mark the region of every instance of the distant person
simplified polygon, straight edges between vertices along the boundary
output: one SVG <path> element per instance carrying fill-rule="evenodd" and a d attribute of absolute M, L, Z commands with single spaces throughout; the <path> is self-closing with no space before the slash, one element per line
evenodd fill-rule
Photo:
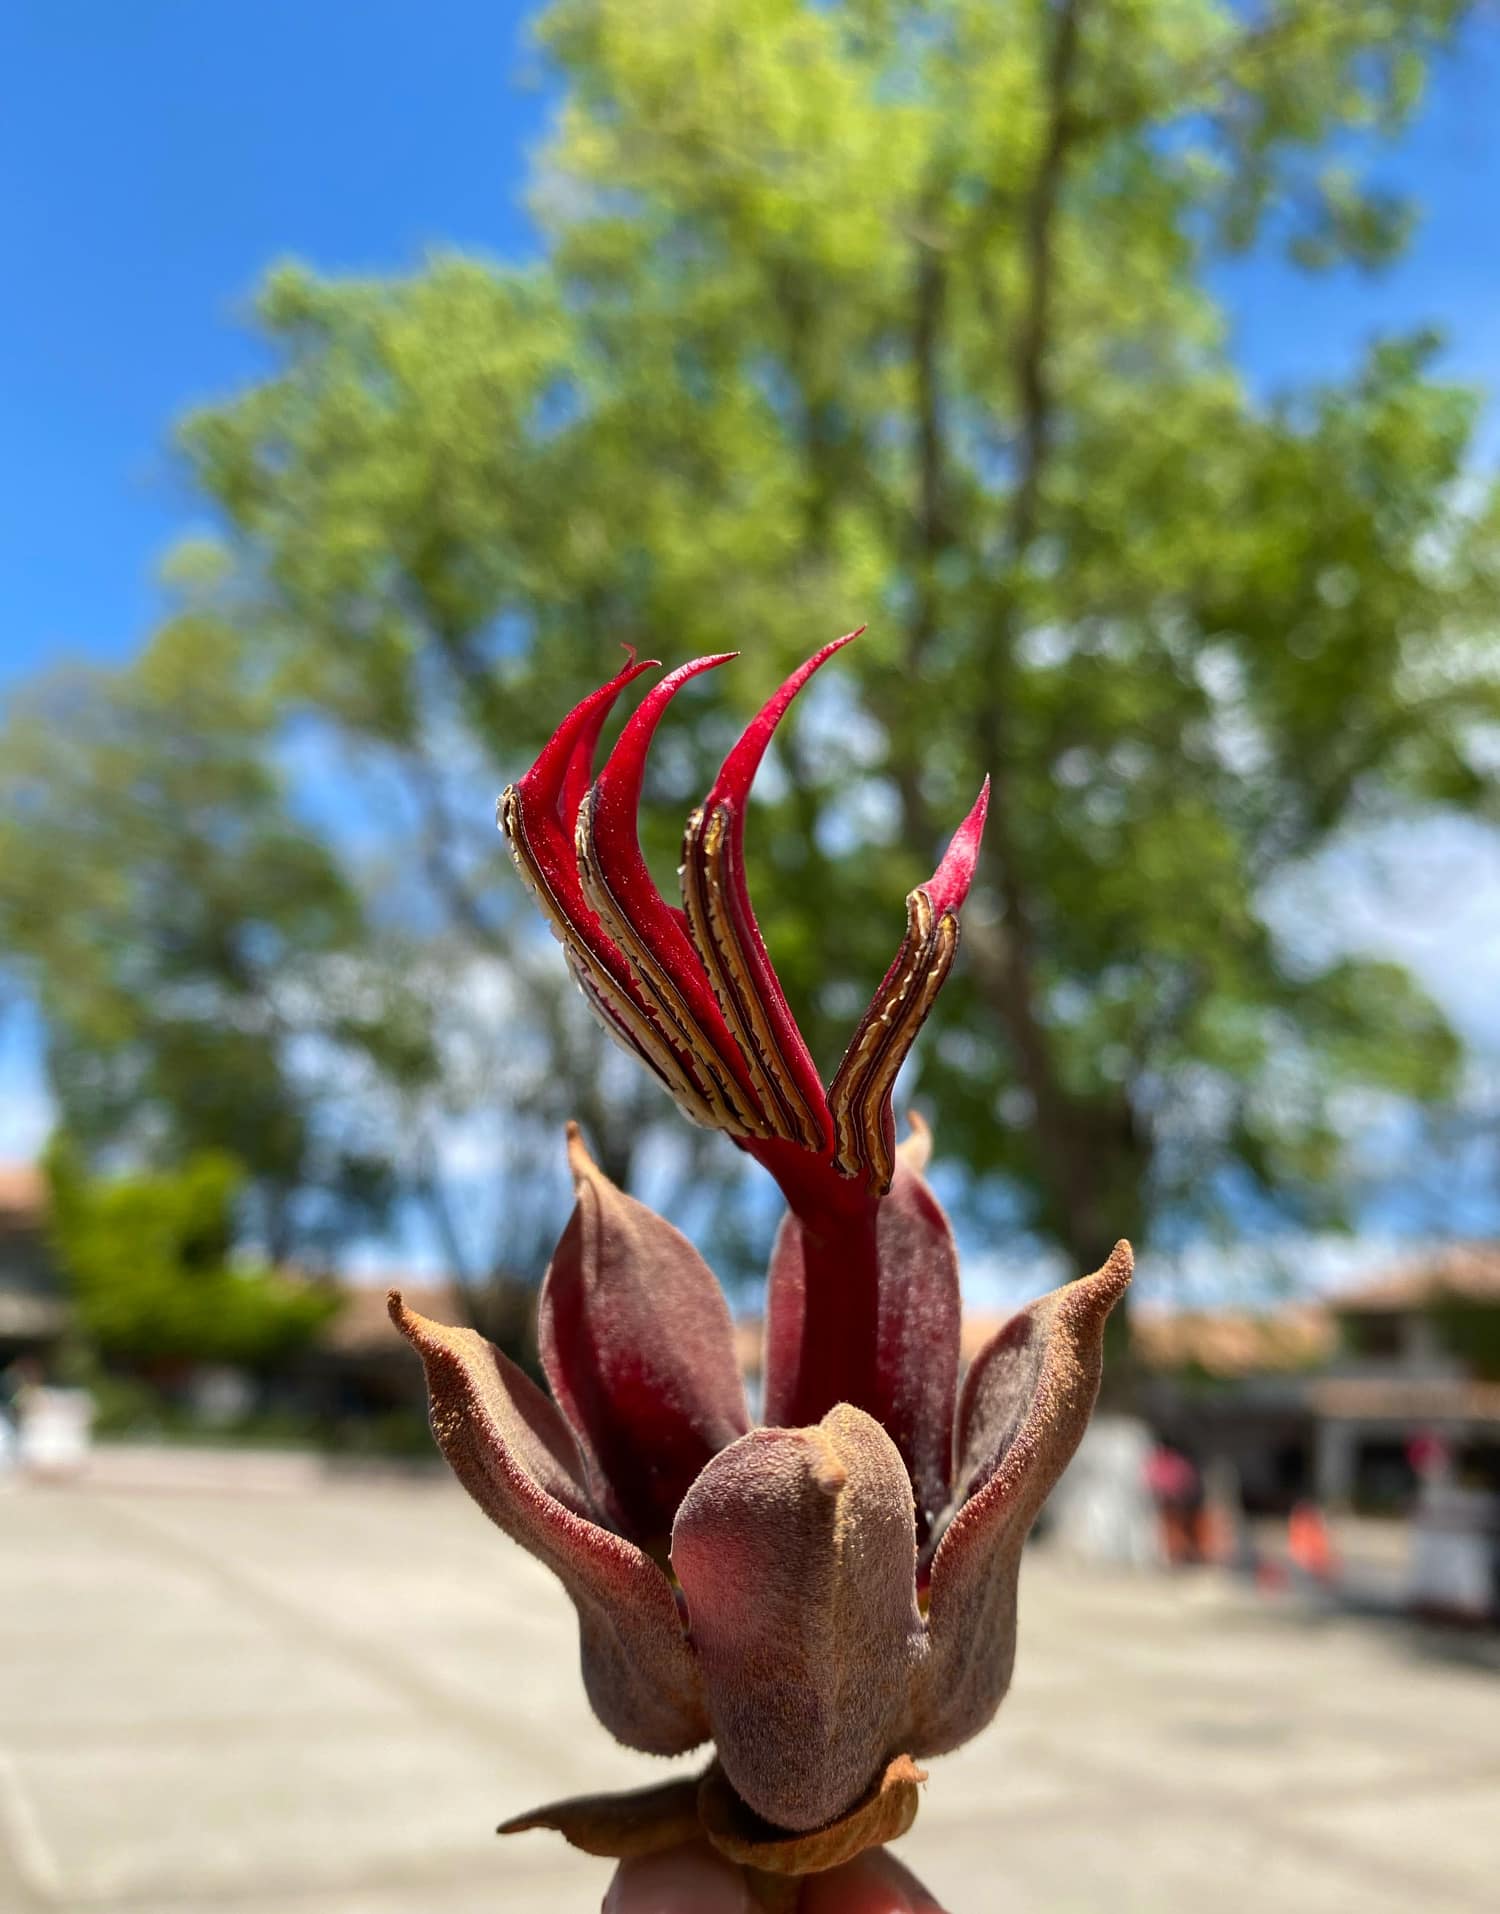
<path fill-rule="evenodd" d="M 1203 1559 L 1199 1529 L 1202 1504 L 1202 1486 L 1197 1468 L 1188 1456 L 1164 1443 L 1153 1450 L 1146 1463 L 1146 1484 L 1156 1503 L 1161 1532 L 1163 1556 L 1173 1566 L 1193 1564 Z"/>
<path fill-rule="evenodd" d="M 1245 1509 L 1243 1492 L 1238 1469 L 1230 1459 L 1216 1456 L 1203 1471 L 1203 1504 L 1199 1527 L 1199 1539 L 1204 1560 L 1252 1580 L 1258 1575 L 1259 1563 Z"/>

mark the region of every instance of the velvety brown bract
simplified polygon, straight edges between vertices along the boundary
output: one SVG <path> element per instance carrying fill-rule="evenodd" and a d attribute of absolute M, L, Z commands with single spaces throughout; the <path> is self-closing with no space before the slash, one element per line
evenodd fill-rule
<path fill-rule="evenodd" d="M 579 1444 L 595 1503 L 622 1532 L 644 1545 L 664 1544 L 681 1498 L 707 1461 L 750 1427 L 727 1303 L 709 1267 L 683 1235 L 649 1208 L 619 1191 L 593 1164 L 574 1125 L 569 1128 L 569 1157 L 577 1195 L 576 1208 L 547 1272 L 539 1304 L 539 1349 L 551 1389 Z"/>
<path fill-rule="evenodd" d="M 907 1746 L 916 1755 L 936 1755 L 963 1744 L 992 1719 L 1010 1683 L 1015 1651 L 1018 1577 L 1022 1547 L 1038 1513 L 1079 1445 L 1100 1386 L 1104 1321 L 1129 1284 L 1133 1263 L 1129 1245 L 1121 1241 L 1099 1272 L 1050 1293 L 1015 1315 L 986 1345 L 967 1373 L 955 1435 L 957 1485 L 952 1513 L 932 1560 L 927 1630 L 928 1649 L 914 1691 Z"/>
<path fill-rule="evenodd" d="M 1024 1536 L 1081 1438 L 1098 1388 L 1104 1320 L 1130 1280 L 1130 1248 L 1121 1243 L 1102 1270 L 1029 1305 L 986 1346 L 966 1377 L 954 1431 L 953 1492 L 919 1557 L 913 1468 L 878 1420 L 852 1405 L 838 1405 L 810 1428 L 758 1428 L 727 1441 L 698 1470 L 675 1512 L 670 1555 L 682 1602 L 660 1562 L 610 1526 L 612 1509 L 663 1505 L 583 1469 L 568 1423 L 519 1369 L 472 1331 L 432 1325 L 392 1300 L 392 1315 L 427 1367 L 434 1431 L 455 1472 L 492 1519 L 557 1572 L 579 1612 L 585 1685 L 597 1715 L 625 1743 L 651 1752 L 678 1753 L 713 1734 L 726 1775 L 749 1808 L 772 1827 L 812 1831 L 843 1816 L 895 1754 L 938 1754 L 958 1745 L 989 1721 L 1008 1687 L 1014 1655 L 1017 1575 Z M 573 1139 L 572 1153 L 587 1223 L 566 1240 L 564 1284 L 576 1284 L 598 1311 L 618 1282 L 629 1302 L 606 1331 L 621 1372 L 673 1374 L 673 1315 L 629 1301 L 644 1276 L 630 1265 L 668 1229 L 610 1187 Z M 919 1226 L 925 1245 L 892 1291 L 913 1313 L 912 1375 L 926 1346 L 947 1375 L 948 1255 L 933 1232 L 934 1198 L 907 1161 L 895 1185 L 905 1195 L 890 1242 Z M 691 1331 L 710 1345 L 707 1393 L 683 1395 L 733 1427 L 737 1394 L 723 1383 L 730 1342 L 728 1312 L 706 1305 L 698 1275 L 679 1269 Z M 914 1398 L 945 1423 L 952 1395 L 936 1386 Z M 641 1450 L 626 1443 L 599 1452 L 634 1467 Z M 918 1417 L 912 1454 L 931 1454 L 932 1437 Z M 930 1575 L 928 1611 L 920 1613 L 917 1588 Z M 921 1326 L 928 1313 L 939 1326 L 924 1344 Z"/>
<path fill-rule="evenodd" d="M 518 1367 L 474 1331 L 438 1325 L 405 1308 L 395 1290 L 390 1299 L 392 1319 L 423 1359 L 431 1400 L 433 1434 L 459 1480 L 492 1521 L 554 1571 L 568 1593 L 579 1616 L 582 1670 L 590 1703 L 601 1721 L 626 1745 L 651 1753 L 675 1754 L 695 1747 L 708 1736 L 706 1710 L 698 1666 L 688 1647 L 670 1585 L 657 1567 L 636 1545 L 590 1520 L 571 1437 L 554 1407 Z"/>
<path fill-rule="evenodd" d="M 899 1153 L 891 1189 L 879 1208 L 876 1221 L 877 1254 L 881 1277 L 877 1327 L 877 1368 L 885 1386 L 880 1418 L 906 1462 L 915 1491 L 919 1531 L 924 1540 L 946 1505 L 951 1487 L 951 1438 L 958 1381 L 962 1307 L 957 1249 L 948 1220 L 923 1178 L 902 1160 Z"/>
<path fill-rule="evenodd" d="M 542 1827 L 562 1834 L 569 1843 L 584 1852 L 604 1858 L 627 1859 L 662 1852 L 694 1840 L 702 1832 L 698 1804 L 702 1777 L 695 1775 L 636 1790 L 572 1797 L 530 1810 L 502 1822 L 496 1832 L 509 1835 Z"/>
<path fill-rule="evenodd" d="M 727 1776 L 750 1807 L 773 1824 L 800 1832 L 835 1818 L 861 1793 L 902 1736 L 911 1668 L 921 1652 L 923 1628 L 915 1597 L 915 1544 L 911 1485 L 899 1453 L 877 1421 L 845 1404 L 808 1430 L 759 1429 L 740 1439 L 711 1462 L 687 1494 L 673 1529 L 672 1564 L 686 1596 L 692 1641 L 704 1675 L 714 1739 Z"/>
<path fill-rule="evenodd" d="M 747 1868 L 757 1880 L 757 1905 L 792 1905 L 780 1895 L 766 1895 L 767 1877 L 797 1878 L 839 1867 L 868 1848 L 899 1839 L 913 1824 L 926 1774 L 907 1756 L 893 1757 L 863 1796 L 835 1821 L 809 1833 L 791 1834 L 772 1828 L 752 1812 L 729 1783 L 717 1760 L 704 1773 L 641 1789 L 560 1799 L 509 1818 L 496 1831 L 507 1836 L 539 1828 L 555 1831 L 580 1850 L 599 1857 L 625 1859 L 665 1852 L 702 1836 L 725 1857 Z"/>

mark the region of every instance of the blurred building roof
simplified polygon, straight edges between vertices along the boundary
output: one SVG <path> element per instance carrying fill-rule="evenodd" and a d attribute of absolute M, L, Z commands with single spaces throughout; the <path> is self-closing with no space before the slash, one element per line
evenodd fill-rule
<path fill-rule="evenodd" d="M 1146 1371 L 1167 1376 L 1190 1371 L 1227 1380 L 1264 1375 L 1291 1375 L 1320 1368 L 1337 1354 L 1340 1313 L 1409 1310 L 1446 1296 L 1500 1303 L 1500 1245 L 1460 1245 L 1416 1259 L 1373 1281 L 1320 1302 L 1291 1303 L 1269 1311 L 1176 1311 L 1140 1305 L 1132 1313 L 1131 1328 L 1138 1361 Z M 408 1305 L 419 1313 L 450 1324 L 470 1321 L 470 1306 L 461 1286 L 451 1279 L 426 1275 L 408 1280 L 398 1277 L 344 1286 L 342 1306 L 318 1338 L 323 1350 L 347 1357 L 382 1356 L 396 1348 L 386 1306 L 388 1289 L 398 1287 Z M 962 1323 L 961 1360 L 966 1367 L 1010 1318 L 1011 1311 L 967 1312 Z M 737 1361 L 747 1379 L 760 1376 L 763 1356 L 763 1324 L 759 1316 L 739 1316 L 733 1322 Z M 41 1180 L 33 1171 L 0 1169 L 0 1225 L 9 1200 L 18 1210 L 41 1199 Z"/>
<path fill-rule="evenodd" d="M 763 1361 L 763 1326 L 760 1317 L 736 1317 L 733 1323 L 736 1358 L 741 1374 L 748 1378 L 760 1375 Z"/>
<path fill-rule="evenodd" d="M 1150 1371 L 1175 1372 L 1192 1369 L 1228 1379 L 1268 1373 L 1292 1373 L 1316 1367 L 1333 1355 L 1337 1339 L 1336 1321 L 1324 1307 L 1305 1303 L 1267 1314 L 1203 1312 L 1176 1313 L 1143 1307 L 1132 1314 L 1132 1333 L 1140 1362 Z M 1010 1319 L 1011 1311 L 967 1312 L 961 1329 L 961 1362 L 966 1367 Z M 736 1353 L 742 1373 L 753 1378 L 761 1371 L 763 1327 L 759 1317 L 738 1317 L 734 1325 Z"/>
<path fill-rule="evenodd" d="M 42 1173 L 36 1165 L 0 1165 L 0 1225 L 14 1226 L 18 1223 L 28 1225 L 40 1222 L 46 1210 L 46 1184 Z"/>
<path fill-rule="evenodd" d="M 1173 1312 L 1147 1306 L 1137 1307 L 1130 1316 L 1133 1348 L 1138 1361 L 1146 1370 L 1167 1373 L 1193 1370 L 1213 1376 L 1235 1378 L 1259 1374 L 1293 1372 L 1315 1367 L 1333 1355 L 1337 1328 L 1331 1313 L 1317 1304 L 1299 1304 L 1264 1313 L 1204 1311 Z M 1008 1312 L 969 1314 L 963 1321 L 961 1359 L 967 1365 L 1009 1318 Z"/>
<path fill-rule="evenodd" d="M 1500 1424 L 1500 1383 L 1455 1378 L 1329 1377 L 1314 1380 L 1306 1389 L 1307 1404 L 1320 1416 L 1335 1420 L 1400 1423 L 1447 1422 Z"/>
<path fill-rule="evenodd" d="M 1299 1371 L 1318 1366 L 1333 1355 L 1337 1339 L 1336 1323 L 1329 1310 L 1317 1304 L 1297 1304 L 1269 1312 L 1169 1312 L 1148 1308 L 1138 1310 L 1131 1324 L 1138 1359 L 1147 1369 L 1164 1371 L 1192 1369 L 1223 1378 Z"/>
<path fill-rule="evenodd" d="M 45 1235 L 46 1185 L 41 1171 L 34 1165 L 0 1165 L 0 1341 L 24 1347 L 48 1342 L 60 1334 L 67 1323 L 67 1310 Z"/>
<path fill-rule="evenodd" d="M 1414 1258 L 1373 1281 L 1338 1293 L 1330 1299 L 1330 1308 L 1339 1313 L 1382 1313 L 1419 1308 L 1445 1300 L 1500 1304 L 1500 1244 L 1457 1244 Z"/>

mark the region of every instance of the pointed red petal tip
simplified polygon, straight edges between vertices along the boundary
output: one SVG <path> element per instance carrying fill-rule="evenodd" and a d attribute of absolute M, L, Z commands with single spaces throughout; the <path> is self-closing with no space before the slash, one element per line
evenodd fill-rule
<path fill-rule="evenodd" d="M 957 910 L 967 897 L 977 865 L 990 798 L 990 780 L 988 775 L 971 810 L 954 835 L 932 879 L 920 887 L 928 896 L 936 913 Z"/>
<path fill-rule="evenodd" d="M 791 675 L 759 711 L 725 759 L 704 804 L 709 809 L 725 801 L 742 806 L 775 731 L 790 704 L 813 674 L 833 655 L 864 632 L 864 625 L 825 644 Z"/>
<path fill-rule="evenodd" d="M 648 693 L 627 722 L 598 776 L 599 812 L 608 811 L 633 816 L 640 797 L 648 748 L 668 704 L 692 677 L 738 658 L 738 652 L 697 657 L 672 670 Z"/>
<path fill-rule="evenodd" d="M 645 671 L 660 668 L 660 659 L 636 660 L 632 647 L 626 647 L 631 656 L 618 673 L 581 701 L 563 719 L 529 771 L 517 783 L 529 806 L 544 806 L 570 831 L 579 804 L 592 778 L 592 762 L 600 732 L 621 692 Z"/>

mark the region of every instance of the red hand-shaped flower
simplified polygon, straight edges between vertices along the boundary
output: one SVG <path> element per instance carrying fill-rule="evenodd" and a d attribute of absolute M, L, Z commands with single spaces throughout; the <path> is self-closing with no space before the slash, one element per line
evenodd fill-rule
<path fill-rule="evenodd" d="M 634 662 L 572 711 L 499 809 L 515 858 L 604 1026 L 649 1066 L 693 1120 L 723 1130 L 774 1174 L 789 1203 L 770 1267 L 764 1375 L 766 1427 L 751 1429 L 725 1302 L 708 1267 L 679 1231 L 609 1183 L 570 1132 L 577 1203 L 541 1291 L 540 1348 L 554 1402 L 473 1331 L 430 1324 L 392 1300 L 392 1315 L 426 1363 L 435 1435 L 460 1479 L 495 1522 L 555 1570 L 579 1613 L 585 1685 L 597 1715 L 627 1745 L 669 1755 L 713 1737 L 723 1773 L 742 1802 L 776 1830 L 820 1830 L 874 1800 L 893 1756 L 943 1753 L 973 1735 L 994 1714 L 1011 1678 L 1020 1545 L 1083 1431 L 1098 1387 L 1103 1320 L 1130 1278 L 1130 1249 L 1121 1243 L 1102 1270 L 1024 1309 L 979 1354 L 958 1397 L 960 1295 L 952 1232 L 925 1180 L 926 1131 L 896 1146 L 890 1100 L 895 1077 L 951 965 L 985 818 L 987 786 L 930 880 L 907 897 L 907 934 L 826 1091 L 789 1010 L 750 909 L 742 853 L 746 797 L 773 731 L 803 683 L 847 638 L 818 651 L 770 700 L 734 748 L 686 831 L 680 910 L 659 895 L 640 851 L 636 821 L 647 748 L 667 705 L 689 678 L 726 660 L 698 659 L 667 675 L 645 696 L 596 779 L 596 741 L 619 692 L 651 665 Z"/>

